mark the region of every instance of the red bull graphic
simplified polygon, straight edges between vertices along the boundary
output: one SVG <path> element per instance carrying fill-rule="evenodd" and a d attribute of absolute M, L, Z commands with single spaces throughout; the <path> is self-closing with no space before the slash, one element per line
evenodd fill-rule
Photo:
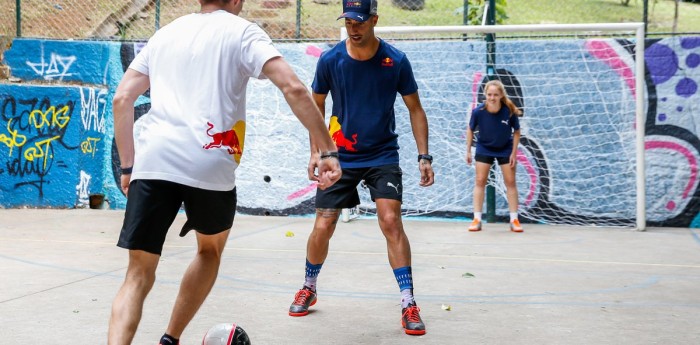
<path fill-rule="evenodd" d="M 242 121 L 238 121 L 231 129 L 223 132 L 211 133 L 211 131 L 214 127 L 213 123 L 207 122 L 208 128 L 206 132 L 207 135 L 212 138 L 212 141 L 204 145 L 203 148 L 208 150 L 209 149 L 225 147 L 229 154 L 235 155 L 236 161 L 239 161 L 243 151 L 243 141 L 238 138 L 244 138 L 245 134 L 245 123 Z"/>
<path fill-rule="evenodd" d="M 389 58 L 391 57 L 387 57 L 381 60 L 381 65 L 385 67 L 393 67 L 393 59 Z"/>
<path fill-rule="evenodd" d="M 342 148 L 347 151 L 356 152 L 357 150 L 354 146 L 357 142 L 357 135 L 356 133 L 352 135 L 352 141 L 346 138 L 338 121 L 337 116 L 331 116 L 329 126 L 329 132 L 334 142 L 339 149 Z"/>

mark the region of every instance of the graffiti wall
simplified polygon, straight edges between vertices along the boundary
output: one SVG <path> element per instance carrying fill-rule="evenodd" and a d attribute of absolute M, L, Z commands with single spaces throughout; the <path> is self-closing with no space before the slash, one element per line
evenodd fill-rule
<path fill-rule="evenodd" d="M 645 94 L 646 129 L 647 213 L 649 225 L 700 227 L 700 191 L 697 172 L 700 155 L 700 94 L 700 37 L 681 37 L 647 40 L 645 54 L 647 67 L 646 91 L 633 88 L 634 44 L 624 40 L 588 40 L 526 41 L 497 43 L 496 72 L 505 83 L 509 94 L 526 112 L 521 120 L 523 132 L 518 159 L 518 188 L 522 215 L 528 221 L 634 226 L 635 206 L 634 96 L 638 91 Z M 126 199 L 117 186 L 118 153 L 114 144 L 111 99 L 122 74 L 144 43 L 51 41 L 16 39 L 2 61 L 21 82 L 0 84 L 0 207 L 85 207 L 90 194 L 104 194 L 111 208 L 124 208 Z M 408 54 L 419 84 L 421 99 L 430 121 L 430 149 L 435 158 L 436 185 L 421 189 L 410 120 L 401 99 L 397 98 L 397 131 L 400 135 L 401 165 L 404 172 L 404 213 L 444 217 L 470 217 L 472 210 L 473 169 L 465 164 L 465 131 L 471 110 L 483 100 L 480 90 L 487 77 L 483 42 L 394 42 Z M 248 89 L 248 124 L 245 135 L 245 149 L 238 172 L 239 213 L 284 215 L 312 213 L 315 187 L 307 178 L 308 138 L 277 89 L 267 81 L 252 80 Z M 328 44 L 278 44 L 277 46 L 305 83 L 311 84 L 317 59 Z M 496 171 L 497 215 L 507 215 L 504 193 Z M 147 113 L 151 103 L 147 92 L 135 105 L 136 121 Z M 367 190 L 359 186 L 363 212 L 374 211 Z M 530 52 L 551 52 L 535 59 Z"/>

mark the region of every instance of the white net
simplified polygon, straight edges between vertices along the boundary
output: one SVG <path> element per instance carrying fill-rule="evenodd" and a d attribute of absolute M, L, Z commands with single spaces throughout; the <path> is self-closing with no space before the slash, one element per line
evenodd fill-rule
<path fill-rule="evenodd" d="M 486 42 L 479 32 L 430 34 L 417 27 L 400 34 L 377 27 L 377 34 L 406 53 L 414 69 L 422 102 L 429 117 L 431 154 L 435 157 L 436 184 L 428 188 L 418 187 L 419 175 L 416 160 L 416 148 L 411 131 L 409 117 L 401 98 L 397 98 L 397 127 L 401 149 L 401 165 L 404 171 L 404 215 L 435 215 L 453 217 L 471 217 L 475 171 L 465 163 L 466 138 L 465 133 L 471 110 L 484 99 L 480 90 L 490 77 L 503 81 L 510 98 L 524 111 L 521 119 L 522 137 L 519 148 L 517 175 L 521 221 L 579 225 L 634 226 L 637 219 L 636 112 L 636 94 L 645 90 L 636 90 L 635 69 L 635 31 L 629 29 L 604 33 L 600 31 L 550 32 L 499 32 L 493 44 Z M 495 169 L 495 177 L 488 182 L 496 188 L 496 218 L 507 218 L 508 210 L 500 169 Z M 360 214 L 374 214 L 374 206 L 366 189 L 360 188 L 361 199 Z M 488 51 L 494 52 L 491 61 L 487 62 Z"/>

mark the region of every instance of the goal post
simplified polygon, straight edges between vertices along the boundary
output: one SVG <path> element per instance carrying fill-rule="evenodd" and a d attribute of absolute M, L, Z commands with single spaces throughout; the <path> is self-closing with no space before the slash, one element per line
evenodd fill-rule
<path fill-rule="evenodd" d="M 375 27 L 376 35 L 403 50 L 411 61 L 421 92 L 421 100 L 429 116 L 431 153 L 435 155 L 436 185 L 446 182 L 453 185 L 410 191 L 409 186 L 417 177 L 410 167 L 415 151 L 409 124 L 401 124 L 399 118 L 405 109 L 401 101 L 397 101 L 397 131 L 400 135 L 401 163 L 404 173 L 404 196 L 403 215 L 444 215 L 451 217 L 470 212 L 474 173 L 464 163 L 464 132 L 473 108 L 484 99 L 480 88 L 488 78 L 506 79 L 509 96 L 524 112 L 521 122 L 523 135 L 518 156 L 517 178 L 521 216 L 533 222 L 564 224 L 635 227 L 639 230 L 646 229 L 645 157 L 645 102 L 644 23 L 593 23 L 588 24 L 560 24 L 467 26 Z M 483 38 L 487 34 L 495 34 L 495 75 L 489 75 L 486 68 L 487 52 Z M 501 198 L 497 212 L 503 213 L 505 191 L 501 177 L 497 176 L 495 184 Z M 370 204 L 362 195 L 360 208 L 371 214 Z M 348 36 L 344 27 L 340 29 L 341 40 Z M 457 195 L 450 188 L 463 190 L 465 195 Z M 342 220 L 349 221 L 348 210 L 344 210 Z"/>

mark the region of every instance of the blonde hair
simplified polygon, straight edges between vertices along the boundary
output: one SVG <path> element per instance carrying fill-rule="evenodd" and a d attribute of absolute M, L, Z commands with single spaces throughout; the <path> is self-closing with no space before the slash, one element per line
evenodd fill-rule
<path fill-rule="evenodd" d="M 512 117 L 513 114 L 520 115 L 523 113 L 510 99 L 507 94 L 504 86 L 501 81 L 497 80 L 491 80 L 485 84 L 483 91 L 485 95 L 489 87 L 493 86 L 497 88 L 500 92 L 502 96 L 501 103 L 509 108 Z"/>

